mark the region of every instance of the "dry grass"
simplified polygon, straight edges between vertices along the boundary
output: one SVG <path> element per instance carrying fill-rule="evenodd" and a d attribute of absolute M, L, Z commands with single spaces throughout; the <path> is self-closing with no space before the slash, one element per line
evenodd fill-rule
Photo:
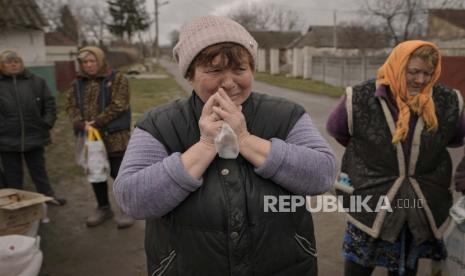
<path fill-rule="evenodd" d="M 291 77 L 287 77 L 283 75 L 273 75 L 265 73 L 255 73 L 255 79 L 276 86 L 290 89 L 300 91 L 326 95 L 334 97 L 338 97 L 344 94 L 344 89 L 340 87 L 333 86 L 322 82 L 308 79 L 295 78 Z"/>
<path fill-rule="evenodd" d="M 46 156 L 47 168 L 52 185 L 55 183 L 61 183 L 74 182 L 76 177 L 80 178 L 83 176 L 82 171 L 74 162 L 74 137 L 71 124 L 66 115 L 64 108 L 67 95 L 63 92 L 58 94 L 57 98 L 58 118 L 54 128 L 52 130 L 52 135 L 53 143 L 46 148 Z M 133 113 L 133 120 L 134 122 L 145 112 L 156 106 L 166 103 L 176 98 L 182 97 L 186 95 L 171 76 L 164 79 L 130 79 L 131 101 L 131 105 Z M 156 72 L 161 73 L 166 72 L 159 67 Z M 27 186 L 30 186 L 30 179 L 27 179 Z"/>

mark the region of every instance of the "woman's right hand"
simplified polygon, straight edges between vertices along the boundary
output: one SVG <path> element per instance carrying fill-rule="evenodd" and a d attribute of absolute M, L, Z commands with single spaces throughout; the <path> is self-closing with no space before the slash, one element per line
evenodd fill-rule
<path fill-rule="evenodd" d="M 94 127 L 95 120 L 94 122 L 94 120 L 92 121 L 85 121 L 85 130 L 88 131 L 89 129 L 89 127 Z"/>
<path fill-rule="evenodd" d="M 215 101 L 212 95 L 207 101 L 204 106 L 199 121 L 200 136 L 200 141 L 208 144 L 213 146 L 215 137 L 217 136 L 221 129 L 223 122 L 219 116 L 213 111 L 213 106 L 215 105 Z"/>
<path fill-rule="evenodd" d="M 200 131 L 200 141 L 191 146 L 188 150 L 181 154 L 181 161 L 189 174 L 195 179 L 201 179 L 204 173 L 214 159 L 217 154 L 214 144 L 214 140 L 221 128 L 223 122 L 214 111 L 213 113 L 214 97 L 210 97 L 207 101 L 204 106 L 198 123 Z"/>

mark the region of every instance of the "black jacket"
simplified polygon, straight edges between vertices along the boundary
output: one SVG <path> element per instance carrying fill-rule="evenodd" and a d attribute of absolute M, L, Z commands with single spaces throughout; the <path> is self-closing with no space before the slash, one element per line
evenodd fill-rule
<path fill-rule="evenodd" d="M 299 208 L 293 213 L 282 213 L 264 212 L 264 195 L 290 195 L 291 193 L 268 179 L 264 179 L 255 173 L 253 165 L 240 156 L 236 159 L 224 159 L 216 157 L 203 175 L 203 185 L 172 211 L 160 219 L 149 219 L 146 223 L 146 250 L 149 275 L 163 276 L 230 275 L 238 276 L 253 275 L 317 275 L 317 270 L 315 244 L 312 215 L 303 208 Z M 201 100 L 194 93 L 190 98 L 177 101 L 164 107 L 157 108 L 140 120 L 137 126 L 152 134 L 157 140 L 164 144 L 169 153 L 185 151 L 199 139 L 198 121 L 203 107 Z M 266 139 L 274 137 L 284 140 L 297 121 L 305 111 L 302 107 L 283 99 L 252 93 L 242 107 L 250 133 Z"/>
<path fill-rule="evenodd" d="M 39 147 L 43 147 L 51 142 L 49 131 L 53 126 L 56 119 L 56 105 L 55 100 L 47 86 L 46 81 L 26 70 L 22 74 L 15 76 L 9 76 L 0 74 L 0 151 L 15 152 L 20 152 L 29 151 Z"/>

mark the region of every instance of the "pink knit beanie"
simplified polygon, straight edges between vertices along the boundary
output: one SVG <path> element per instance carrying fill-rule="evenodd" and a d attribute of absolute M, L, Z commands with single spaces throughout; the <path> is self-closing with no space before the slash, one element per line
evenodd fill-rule
<path fill-rule="evenodd" d="M 173 50 L 173 54 L 176 61 L 177 61 L 182 74 L 185 78 L 188 69 L 195 57 L 204 49 L 212 45 L 225 42 L 237 43 L 247 49 L 255 62 L 257 55 L 257 50 L 258 46 L 255 40 L 245 28 L 238 23 L 230 19 L 223 17 L 209 15 L 197 19 L 189 23 L 182 27 L 179 40 Z"/>

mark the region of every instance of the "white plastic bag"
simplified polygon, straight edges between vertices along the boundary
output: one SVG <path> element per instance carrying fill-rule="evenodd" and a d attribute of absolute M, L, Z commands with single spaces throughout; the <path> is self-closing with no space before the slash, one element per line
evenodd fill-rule
<path fill-rule="evenodd" d="M 447 251 L 447 258 L 444 262 L 442 268 L 442 275 L 448 275 L 452 276 L 459 275 L 465 275 L 465 196 L 462 196 L 454 205 L 450 210 L 450 214 L 452 218 L 452 222 L 449 228 L 446 232 L 444 236 L 444 240 Z"/>
<path fill-rule="evenodd" d="M 239 145 L 237 136 L 234 132 L 230 125 L 224 122 L 220 132 L 214 140 L 216 150 L 221 158 L 228 159 L 236 159 L 239 154 Z"/>
<path fill-rule="evenodd" d="M 81 132 L 79 132 L 76 137 L 75 140 L 75 160 L 76 164 L 85 169 L 86 169 L 85 147 L 86 138 L 86 134 Z"/>
<path fill-rule="evenodd" d="M 86 168 L 87 180 L 92 183 L 103 182 L 107 180 L 110 168 L 106 151 L 105 146 L 101 137 L 97 129 L 90 127 L 88 130 L 87 141 L 86 139 L 85 146 Z"/>
<path fill-rule="evenodd" d="M 0 275 L 5 276 L 37 276 L 41 268 L 43 257 L 40 247 L 40 237 L 31 237 L 19 235 L 7 235 L 5 236 L 0 236 Z"/>
<path fill-rule="evenodd" d="M 452 207 L 450 210 L 450 215 L 452 218 L 456 223 L 459 229 L 463 232 L 465 232 L 465 196 L 461 196 L 458 200 Z"/>
<path fill-rule="evenodd" d="M 450 230 L 445 234 L 444 239 L 445 245 L 447 249 L 447 259 L 443 262 L 442 269 L 442 275 L 447 275 L 451 276 L 460 275 L 465 275 L 465 233 L 460 230 L 455 222 L 452 222 Z"/>

